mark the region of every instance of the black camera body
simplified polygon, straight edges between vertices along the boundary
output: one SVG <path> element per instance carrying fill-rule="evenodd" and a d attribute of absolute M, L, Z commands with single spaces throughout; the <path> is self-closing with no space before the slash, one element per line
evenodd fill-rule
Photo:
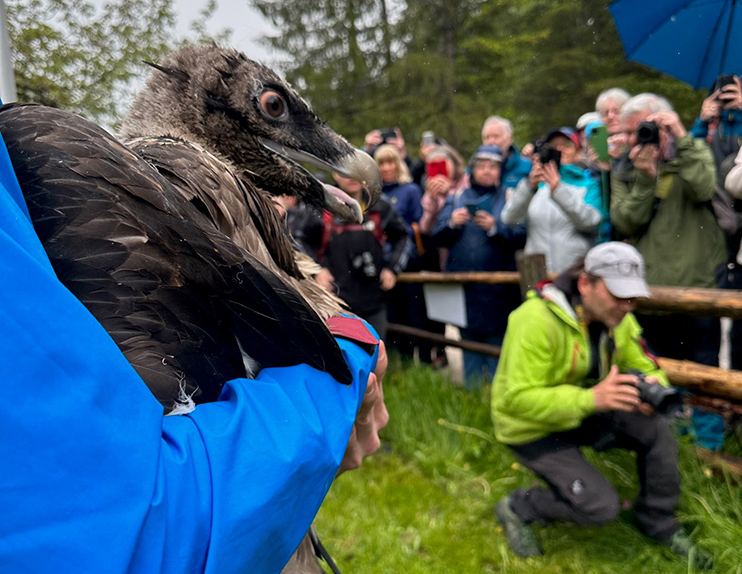
<path fill-rule="evenodd" d="M 630 369 L 626 373 L 636 376 L 638 380 L 637 385 L 640 400 L 652 406 L 657 413 L 662 414 L 669 414 L 682 408 L 682 397 L 678 390 L 671 387 L 665 387 L 659 384 L 646 382 L 646 374 L 638 370 Z"/>
<path fill-rule="evenodd" d="M 660 135 L 659 128 L 655 122 L 647 121 L 646 120 L 639 123 L 636 131 L 637 143 L 641 145 L 652 144 L 659 145 L 660 141 Z"/>
<path fill-rule="evenodd" d="M 380 130 L 382 139 L 382 143 L 387 144 L 389 139 L 397 138 L 397 134 L 394 128 L 383 128 Z"/>
<path fill-rule="evenodd" d="M 535 152 L 541 164 L 544 165 L 552 161 L 555 163 L 557 168 L 560 168 L 561 156 L 561 152 L 558 150 L 550 147 L 543 142 L 538 142 L 535 147 Z"/>
<path fill-rule="evenodd" d="M 716 80 L 714 85 L 712 89 L 712 93 L 718 90 L 721 90 L 724 86 L 736 83 L 735 82 L 735 75 L 720 75 Z"/>

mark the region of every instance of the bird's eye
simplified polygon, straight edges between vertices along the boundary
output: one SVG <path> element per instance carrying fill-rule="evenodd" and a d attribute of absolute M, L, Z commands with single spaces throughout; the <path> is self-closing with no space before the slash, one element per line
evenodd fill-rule
<path fill-rule="evenodd" d="M 260 104 L 262 111 L 271 118 L 276 119 L 283 117 L 286 113 L 287 106 L 283 97 L 278 93 L 274 91 L 265 91 L 260 97 Z"/>

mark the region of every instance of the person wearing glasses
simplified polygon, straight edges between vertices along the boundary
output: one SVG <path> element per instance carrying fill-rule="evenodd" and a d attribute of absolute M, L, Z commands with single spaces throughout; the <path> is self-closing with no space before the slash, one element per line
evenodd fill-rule
<path fill-rule="evenodd" d="M 501 221 L 507 225 L 518 225 L 527 222 L 527 236 L 524 253 L 545 253 L 547 271 L 559 273 L 570 266 L 593 246 L 602 218 L 603 205 L 600 184 L 588 171 L 576 165 L 581 155 L 581 147 L 579 138 L 575 131 L 567 126 L 549 131 L 539 149 L 558 153 L 549 156 L 542 153 L 534 153 L 533 166 L 528 177 L 521 180 L 501 212 Z"/>
<path fill-rule="evenodd" d="M 667 100 L 655 94 L 645 93 L 632 97 L 622 106 L 622 126 L 629 145 L 627 153 L 614 167 L 611 174 L 611 221 L 616 232 L 635 246 L 645 259 L 647 278 L 650 285 L 703 288 L 716 288 L 716 271 L 727 261 L 726 240 L 712 208 L 712 200 L 716 192 L 717 172 L 712 154 L 707 144 L 689 134 Z M 720 319 L 713 317 L 697 317 L 685 315 L 641 315 L 639 319 L 650 347 L 658 356 L 718 366 L 721 335 Z M 700 446 L 715 450 L 723 445 L 724 423 L 720 416 L 701 412 L 695 407 L 693 417 L 695 439 Z"/>
<path fill-rule="evenodd" d="M 680 527 L 674 511 L 680 494 L 676 441 L 666 418 L 653 412 L 651 405 L 641 402 L 634 370 L 644 374 L 648 383 L 669 385 L 665 374 L 641 343 L 641 329 L 633 313 L 637 298 L 649 296 L 642 257 L 634 247 L 622 242 L 607 242 L 590 249 L 585 258 L 553 281 L 529 292 L 526 301 L 510 315 L 499 364 L 492 388 L 491 410 L 497 439 L 508 446 L 522 464 L 536 473 L 548 485 L 517 489 L 497 503 L 494 511 L 504 530 L 511 550 L 524 558 L 544 554 L 530 525 L 569 522 L 582 526 L 599 526 L 615 519 L 621 509 L 620 498 L 612 484 L 585 459 L 579 447 L 590 446 L 597 450 L 620 448 L 636 452 L 641 487 L 634 505 L 635 522 L 644 534 L 684 556 L 694 556 L 698 567 L 710 564 L 709 558 L 698 550 Z"/>

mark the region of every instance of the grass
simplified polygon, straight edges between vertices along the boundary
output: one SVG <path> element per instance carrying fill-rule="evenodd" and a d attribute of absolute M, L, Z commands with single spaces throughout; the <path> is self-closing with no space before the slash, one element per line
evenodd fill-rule
<path fill-rule="evenodd" d="M 333 486 L 316 522 L 323 541 L 343 572 L 384 574 L 402 572 L 409 574 L 489 573 L 634 574 L 641 572 L 676 574 L 692 572 L 685 560 L 646 540 L 631 524 L 631 510 L 625 510 L 615 522 L 601 528 L 581 528 L 567 524 L 536 528 L 546 556 L 524 560 L 510 553 L 503 534 L 491 511 L 495 501 L 517 487 L 531 485 L 535 480 L 531 472 L 517 464 L 507 448 L 495 441 L 489 414 L 489 392 L 469 393 L 453 385 L 443 373 L 393 360 L 383 388 L 392 420 L 383 433 L 384 448 L 356 471 L 344 474 Z M 680 468 L 684 483 L 678 516 L 693 538 L 716 557 L 716 573 L 742 574 L 742 490 L 739 477 L 717 476 L 701 463 L 688 443 L 681 443 Z M 628 507 L 638 489 L 633 455 L 618 450 L 596 455 L 588 450 L 587 457 L 613 482 Z"/>

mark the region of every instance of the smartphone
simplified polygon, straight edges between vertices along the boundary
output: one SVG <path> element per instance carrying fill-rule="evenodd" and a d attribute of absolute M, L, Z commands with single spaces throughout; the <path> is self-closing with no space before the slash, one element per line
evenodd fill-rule
<path fill-rule="evenodd" d="M 473 217 L 475 216 L 477 211 L 480 209 L 478 201 L 474 203 L 468 203 L 466 204 L 467 210 L 468 210 L 470 215 Z"/>
<path fill-rule="evenodd" d="M 720 75 L 716 80 L 714 87 L 712 91 L 722 90 L 724 86 L 735 83 L 735 79 L 734 75 Z"/>
<path fill-rule="evenodd" d="M 426 131 L 422 133 L 422 144 L 426 145 L 430 145 L 435 144 L 435 136 L 434 132 L 430 131 Z"/>
<path fill-rule="evenodd" d="M 384 143 L 386 143 L 390 139 L 398 137 L 394 128 L 382 128 L 380 131 Z"/>
<path fill-rule="evenodd" d="M 599 161 L 608 161 L 610 158 L 608 151 L 608 134 L 606 126 L 600 125 L 602 126 L 596 126 L 591 132 L 588 137 L 591 146 L 596 153 Z"/>
<path fill-rule="evenodd" d="M 447 164 L 445 160 L 436 160 L 430 162 L 426 164 L 426 173 L 429 179 L 437 175 L 444 175 L 445 177 L 449 177 Z"/>

